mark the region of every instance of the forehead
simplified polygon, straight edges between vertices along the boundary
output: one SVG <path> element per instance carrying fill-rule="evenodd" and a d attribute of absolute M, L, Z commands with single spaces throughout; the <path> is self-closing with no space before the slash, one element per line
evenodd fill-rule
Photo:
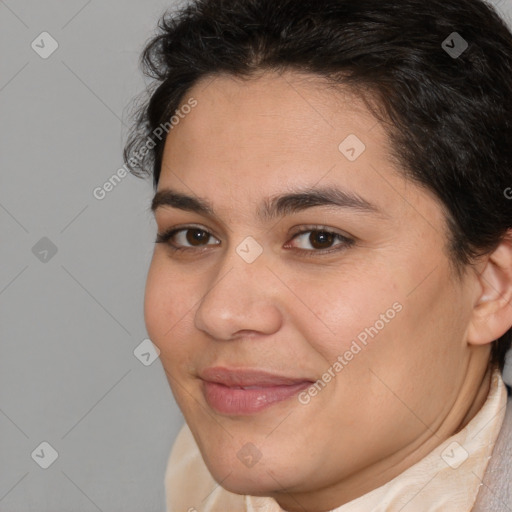
<path fill-rule="evenodd" d="M 188 194 L 216 199 L 221 204 L 231 204 L 240 211 L 247 203 L 260 204 L 262 198 L 302 186 L 310 187 L 332 183 L 365 198 L 383 211 L 394 212 L 397 216 L 406 214 L 411 205 L 424 201 L 437 202 L 433 196 L 407 181 L 389 157 L 389 140 L 384 128 L 368 110 L 362 100 L 344 88 L 335 88 L 320 78 L 290 73 L 269 73 L 249 79 L 220 76 L 203 79 L 187 92 L 181 104 L 193 97 L 198 103 L 169 133 L 165 144 L 159 190 L 168 186 Z"/>
<path fill-rule="evenodd" d="M 248 80 L 223 75 L 202 80 L 188 91 L 181 104 L 194 97 L 198 104 L 174 126 L 167 137 L 163 155 L 164 163 L 162 173 L 165 179 L 166 166 L 174 169 L 197 168 L 204 176 L 212 173 L 226 175 L 230 169 L 238 178 L 247 178 L 245 170 L 262 178 L 272 170 L 283 178 L 290 171 L 298 181 L 311 169 L 316 174 L 326 172 L 331 166 L 346 167 L 354 176 L 361 173 L 364 161 L 374 160 L 382 166 L 388 146 L 386 134 L 377 121 L 367 110 L 361 100 L 344 89 L 329 87 L 320 78 L 289 73 L 268 73 Z M 348 136 L 351 141 L 359 141 L 357 160 L 349 161 L 339 147 Z"/>
<path fill-rule="evenodd" d="M 231 135 L 237 138 L 250 135 L 250 139 L 271 142 L 279 132 L 279 140 L 289 142 L 323 138 L 328 142 L 327 135 L 337 139 L 347 130 L 354 130 L 362 137 L 377 125 L 377 121 L 368 110 L 361 98 L 343 86 L 330 84 L 321 77 L 288 71 L 283 73 L 267 72 L 248 79 L 226 75 L 205 78 L 191 88 L 182 103 L 192 96 L 197 99 L 198 105 L 187 117 L 197 117 L 201 114 L 202 123 L 189 124 L 190 134 L 204 135 L 215 126 L 215 135 Z M 386 141 L 386 135 L 382 130 L 378 130 L 371 136 Z"/>

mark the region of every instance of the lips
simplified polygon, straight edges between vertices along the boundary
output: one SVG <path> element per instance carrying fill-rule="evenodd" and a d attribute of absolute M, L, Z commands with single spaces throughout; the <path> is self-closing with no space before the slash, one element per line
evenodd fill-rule
<path fill-rule="evenodd" d="M 257 413 L 276 403 L 287 400 L 312 384 L 311 380 L 303 378 L 295 378 L 271 374 L 263 371 L 247 369 L 243 370 L 238 370 L 220 367 L 211 367 L 202 371 L 199 376 L 203 381 L 203 393 L 206 401 L 211 408 L 222 414 L 233 415 L 243 415 Z"/>

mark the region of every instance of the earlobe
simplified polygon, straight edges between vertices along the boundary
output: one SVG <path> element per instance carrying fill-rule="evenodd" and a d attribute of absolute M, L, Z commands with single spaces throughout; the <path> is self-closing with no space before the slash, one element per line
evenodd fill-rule
<path fill-rule="evenodd" d="M 478 345 L 490 343 L 499 338 L 512 327 L 512 230 L 509 230 L 500 244 L 493 253 L 487 256 L 481 272 L 478 277 L 481 291 L 474 306 L 468 331 L 468 343 Z"/>

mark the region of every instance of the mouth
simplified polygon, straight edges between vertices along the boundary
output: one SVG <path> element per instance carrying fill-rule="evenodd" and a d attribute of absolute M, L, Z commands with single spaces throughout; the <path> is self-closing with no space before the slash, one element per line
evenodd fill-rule
<path fill-rule="evenodd" d="M 205 370 L 199 375 L 203 382 L 202 391 L 208 405 L 218 413 L 228 415 L 247 415 L 257 413 L 277 403 L 290 399 L 311 385 L 314 381 L 303 378 L 294 378 L 276 375 L 257 370 L 238 370 L 219 367 L 212 367 Z"/>

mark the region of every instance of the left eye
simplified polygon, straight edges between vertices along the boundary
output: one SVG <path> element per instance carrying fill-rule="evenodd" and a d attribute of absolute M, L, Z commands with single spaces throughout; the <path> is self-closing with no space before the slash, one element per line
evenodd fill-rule
<path fill-rule="evenodd" d="M 293 240 L 297 239 L 310 245 L 316 252 L 330 249 L 335 241 L 338 240 L 342 243 L 336 245 L 349 245 L 354 241 L 338 233 L 320 229 L 311 229 L 296 234 L 292 239 Z M 312 253 L 312 249 L 306 248 L 307 249 L 301 248 Z"/>

